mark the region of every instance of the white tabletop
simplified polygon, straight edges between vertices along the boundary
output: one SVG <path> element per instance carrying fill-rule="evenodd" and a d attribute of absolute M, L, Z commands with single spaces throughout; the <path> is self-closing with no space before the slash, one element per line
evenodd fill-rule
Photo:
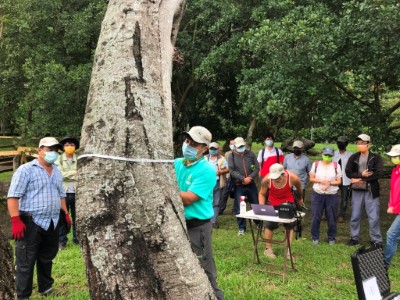
<path fill-rule="evenodd" d="M 297 220 L 295 219 L 297 218 L 289 219 L 284 219 L 280 218 L 277 216 L 272 216 L 258 215 L 254 214 L 253 210 L 249 210 L 244 214 L 240 214 L 236 215 L 236 217 L 248 219 L 260 220 L 264 221 L 268 221 L 282 223 L 291 223 Z M 305 214 L 304 212 L 300 212 L 300 216 L 304 218 Z"/>

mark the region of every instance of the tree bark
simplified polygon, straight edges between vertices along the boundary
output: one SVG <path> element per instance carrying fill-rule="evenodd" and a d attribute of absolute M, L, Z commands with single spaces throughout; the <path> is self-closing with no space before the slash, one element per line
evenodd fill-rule
<path fill-rule="evenodd" d="M 81 138 L 82 154 L 99 154 L 113 156 L 115 158 L 81 157 L 78 164 L 77 217 L 78 234 L 86 265 L 90 291 L 92 299 L 214 299 L 213 291 L 205 274 L 192 251 L 188 240 L 182 204 L 178 193 L 173 164 L 157 160 L 173 160 L 172 129 L 171 81 L 173 47 L 184 4 L 181 0 L 142 1 L 110 0 L 96 50 L 83 128 Z M 148 163 L 120 161 L 119 157 L 152 160 Z"/>
<path fill-rule="evenodd" d="M 7 239 L 1 230 L 0 231 L 0 290 L 0 299 L 8 300 L 14 299 L 16 294 L 15 293 L 15 282 L 14 278 L 15 278 L 14 272 L 13 261 L 13 256 L 12 249 Z"/>

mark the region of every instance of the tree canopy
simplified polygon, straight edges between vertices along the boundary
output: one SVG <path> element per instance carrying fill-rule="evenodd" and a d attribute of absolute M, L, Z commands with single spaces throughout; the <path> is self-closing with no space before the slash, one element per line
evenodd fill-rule
<path fill-rule="evenodd" d="M 400 123 L 398 109 L 400 105 L 400 8 L 397 0 L 330 1 L 322 0 L 283 0 L 222 1 L 201 0 L 188 2 L 178 38 L 172 89 L 174 105 L 173 125 L 176 133 L 198 124 L 207 125 L 217 139 L 229 139 L 239 135 L 260 141 L 266 132 L 275 132 L 280 140 L 293 135 L 309 137 L 312 128 L 316 142 L 333 140 L 339 135 L 347 135 L 351 139 L 361 132 L 369 133 L 375 142 L 386 145 L 398 142 Z M 3 111 L 0 131 L 28 136 L 79 134 L 82 123 L 92 64 L 92 57 L 107 1 L 93 0 L 72 1 L 52 0 L 4 0 L 0 5 L 0 107 Z"/>

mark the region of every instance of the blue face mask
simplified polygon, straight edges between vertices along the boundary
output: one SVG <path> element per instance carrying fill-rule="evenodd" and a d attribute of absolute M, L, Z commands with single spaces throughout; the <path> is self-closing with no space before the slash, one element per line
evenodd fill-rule
<path fill-rule="evenodd" d="M 273 146 L 274 142 L 273 140 L 266 140 L 265 143 L 265 145 L 269 147 Z"/>
<path fill-rule="evenodd" d="M 182 148 L 183 156 L 188 160 L 192 161 L 197 159 L 197 154 L 199 151 L 199 150 L 193 147 L 186 143 L 183 143 Z"/>
<path fill-rule="evenodd" d="M 58 156 L 57 152 L 55 151 L 48 151 L 50 152 L 45 152 L 45 155 L 44 159 L 47 163 L 52 164 L 57 160 Z"/>
<path fill-rule="evenodd" d="M 218 150 L 210 149 L 209 151 L 210 155 L 217 155 L 218 154 Z"/>
<path fill-rule="evenodd" d="M 245 146 L 243 146 L 238 148 L 235 150 L 239 153 L 243 153 L 246 149 Z"/>
<path fill-rule="evenodd" d="M 235 147 L 234 145 L 229 145 L 229 147 L 232 151 L 236 148 Z"/>

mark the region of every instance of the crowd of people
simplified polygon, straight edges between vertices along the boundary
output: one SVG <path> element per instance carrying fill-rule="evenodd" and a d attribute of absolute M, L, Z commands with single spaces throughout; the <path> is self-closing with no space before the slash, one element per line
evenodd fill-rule
<path fill-rule="evenodd" d="M 219 228 L 218 218 L 226 208 L 229 196 L 234 197 L 233 214 L 239 215 L 241 198 L 252 204 L 269 204 L 275 207 L 287 202 L 303 206 L 308 182 L 312 183 L 311 208 L 311 236 L 313 245 L 320 244 L 320 223 L 323 218 L 328 219 L 327 242 L 332 246 L 336 244 L 337 224 L 345 222 L 347 209 L 351 200 L 349 246 L 358 245 L 360 241 L 360 224 L 362 212 L 366 211 L 368 217 L 370 242 L 374 247 L 383 247 L 379 216 L 380 201 L 379 184 L 383 169 L 383 161 L 380 155 L 371 152 L 371 137 L 362 133 L 356 138 L 357 153 L 346 151 L 349 141 L 344 135 L 337 138 L 337 151 L 327 145 L 322 150 L 321 159 L 312 163 L 306 154 L 303 142 L 297 139 L 292 143 L 292 153 L 285 155 L 282 150 L 274 146 L 274 134 L 265 134 L 264 145 L 257 156 L 247 148 L 245 140 L 240 136 L 229 142 L 230 150 L 223 155 L 219 143 L 212 140 L 211 132 L 202 126 L 195 126 L 183 133 L 182 158 L 175 159 L 174 164 L 179 191 L 183 206 L 190 244 L 208 278 L 217 298 L 224 299 L 224 294 L 217 284 L 217 272 L 212 249 L 212 231 Z M 33 271 L 36 264 L 39 294 L 46 295 L 51 293 L 54 280 L 51 276 L 53 260 L 59 250 L 63 250 L 68 243 L 67 234 L 72 226 L 73 243 L 79 244 L 76 232 L 75 196 L 77 176 L 77 156 L 75 152 L 79 147 L 79 140 L 70 136 L 59 142 L 54 137 L 44 137 L 39 143 L 37 159 L 23 165 L 14 173 L 8 195 L 8 207 L 12 223 L 12 232 L 16 247 L 16 282 L 18 299 L 29 299 L 32 292 Z M 395 166 L 390 184 L 391 190 L 387 213 L 397 215 L 387 234 L 385 253 L 385 262 L 388 267 L 396 251 L 400 232 L 400 145 L 394 145 L 388 155 Z M 271 241 L 278 223 L 265 222 L 265 237 Z M 238 237 L 246 233 L 246 220 L 237 216 Z M 267 243 L 263 254 L 270 259 L 276 259 L 271 243 Z M 294 223 L 289 228 L 292 243 Z M 258 178 L 262 179 L 260 189 L 256 185 Z"/>

